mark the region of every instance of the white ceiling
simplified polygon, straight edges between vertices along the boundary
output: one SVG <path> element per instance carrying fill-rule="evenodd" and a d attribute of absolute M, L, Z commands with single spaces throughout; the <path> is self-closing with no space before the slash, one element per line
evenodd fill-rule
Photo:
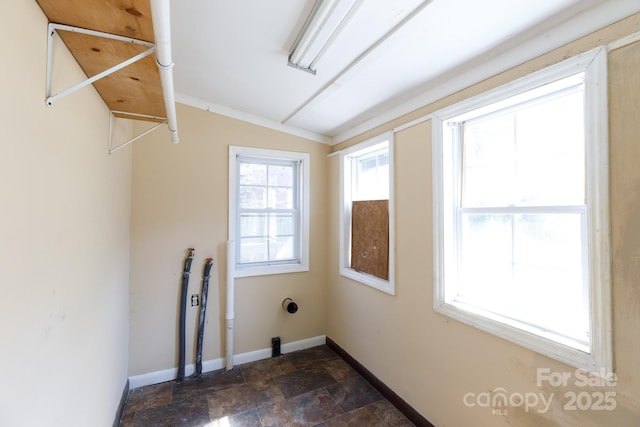
<path fill-rule="evenodd" d="M 316 0 L 190 0 L 172 2 L 171 14 L 175 88 L 177 101 L 331 144 L 340 142 L 363 131 L 507 69 L 625 17 L 640 11 L 640 0 L 364 0 L 353 18 L 318 62 L 316 76 L 286 65 L 290 49 Z"/>

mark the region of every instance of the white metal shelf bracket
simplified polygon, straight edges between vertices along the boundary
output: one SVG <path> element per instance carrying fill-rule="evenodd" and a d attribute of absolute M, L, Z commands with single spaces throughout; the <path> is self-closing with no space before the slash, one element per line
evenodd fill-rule
<path fill-rule="evenodd" d="M 111 110 L 109 116 L 109 138 L 108 153 L 111 154 L 116 151 L 121 149 L 132 143 L 162 126 L 167 123 L 167 119 L 163 117 L 159 117 L 141 114 L 118 111 Z M 114 114 L 125 114 L 129 116 L 140 117 L 138 118 L 144 119 L 163 120 L 161 122 L 125 142 L 115 146 L 113 140 L 114 134 L 113 130 L 114 122 L 117 117 L 114 116 Z"/>
<path fill-rule="evenodd" d="M 138 61 L 155 52 L 156 48 L 154 44 L 144 41 L 102 32 L 60 24 L 53 23 L 49 23 L 48 28 L 47 68 L 47 79 L 46 86 L 47 94 L 46 103 L 49 107 L 57 100 L 82 88 L 129 65 Z M 74 32 L 131 43 L 147 47 L 148 49 L 141 53 L 110 68 L 68 88 L 56 94 L 52 95 L 53 52 L 53 40 L 56 30 L 60 30 Z"/>
<path fill-rule="evenodd" d="M 129 144 L 166 123 L 169 131 L 171 140 L 174 144 L 179 142 L 173 81 L 173 63 L 171 53 L 170 18 L 170 0 L 151 0 L 151 9 L 155 44 L 141 40 L 62 24 L 48 23 L 48 34 L 46 90 L 46 105 L 50 106 L 57 100 L 148 56 L 156 52 L 156 61 L 159 71 L 166 113 L 166 117 L 158 117 L 128 112 L 122 112 L 110 111 L 110 121 L 109 154 Z M 80 33 L 145 46 L 146 50 L 112 67 L 66 89 L 52 96 L 53 50 L 53 37 L 58 30 Z M 113 148 L 113 129 L 114 113 L 120 113 L 133 119 L 137 117 L 162 122 L 130 140 Z"/>

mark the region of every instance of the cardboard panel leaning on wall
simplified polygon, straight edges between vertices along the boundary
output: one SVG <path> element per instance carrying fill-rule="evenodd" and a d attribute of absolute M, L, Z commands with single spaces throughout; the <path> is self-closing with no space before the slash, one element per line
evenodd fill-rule
<path fill-rule="evenodd" d="M 4 59 L 8 65 L 2 68 L 0 84 L 3 137 L 0 141 L 0 198 L 1 202 L 0 243 L 0 324 L 2 376 L 0 426 L 111 426 L 127 379 L 128 349 L 128 287 L 131 154 L 125 151 L 113 156 L 107 154 L 109 130 L 108 110 L 93 88 L 89 86 L 48 107 L 44 106 L 47 45 L 47 21 L 35 1 L 22 2 L 3 2 L 0 8 L 0 37 Z M 84 75 L 64 46 L 56 42 L 55 55 L 54 88 L 58 91 L 82 79 Z M 131 135 L 131 126 L 118 127 L 118 137 L 125 139 Z"/>
<path fill-rule="evenodd" d="M 196 250 L 189 287 L 189 295 L 199 293 L 202 261 L 209 256 L 215 259 L 210 286 L 205 330 L 203 362 L 224 357 L 226 258 L 226 245 L 228 226 L 228 145 L 306 152 L 311 153 L 310 271 L 306 272 L 236 279 L 235 330 L 234 351 L 239 354 L 271 347 L 271 337 L 280 336 L 283 344 L 325 334 L 325 297 L 327 240 L 325 211 L 327 192 L 327 155 L 330 150 L 329 146 L 183 105 L 178 103 L 178 118 L 181 130 L 181 142 L 177 145 L 169 144 L 164 132 L 153 132 L 135 144 L 134 151 L 131 294 L 130 375 L 139 375 L 177 367 L 176 345 L 178 298 L 181 267 L 186 248 L 193 246 Z M 188 306 L 186 364 L 193 363 L 193 345 L 196 326 L 197 308 Z M 280 305 L 285 297 L 293 297 L 301 308 L 295 315 L 288 315 Z"/>
<path fill-rule="evenodd" d="M 520 426 L 529 427 L 584 426 L 637 426 L 640 422 L 640 369 L 637 363 L 640 345 L 636 337 L 640 322 L 638 287 L 640 247 L 636 237 L 640 231 L 640 177 L 637 166 L 638 152 L 640 82 L 637 71 L 640 64 L 640 42 L 612 52 L 609 56 L 610 114 L 610 168 L 615 372 L 618 378 L 616 387 L 581 385 L 574 368 L 435 313 L 432 308 L 433 285 L 431 217 L 431 172 L 423 166 L 431 164 L 431 122 L 427 121 L 396 134 L 397 296 L 387 296 L 339 276 L 335 257 L 329 258 L 331 268 L 328 303 L 328 335 L 369 369 L 435 425 Z M 573 55 L 637 32 L 640 27 L 640 15 L 635 15 L 566 46 L 423 108 L 425 114 L 505 83 Z M 503 388 L 507 397 L 516 392 L 535 394 L 551 402 L 546 408 L 539 399 L 540 406 L 533 408 L 512 405 L 503 412 L 494 413 L 491 407 L 465 405 L 464 397 L 471 392 L 469 403 L 480 393 Z M 570 403 L 571 396 L 585 393 L 614 392 L 616 407 L 612 410 L 574 410 Z M 553 386 L 547 381 L 538 379 L 538 369 L 570 376 L 565 385 Z M 338 195 L 338 161 L 331 159 L 332 192 Z M 401 120 L 379 129 L 379 134 L 402 124 Z M 331 224 L 331 233 L 338 235 L 336 218 Z M 335 196 L 331 201 L 333 211 L 339 201 Z M 332 238 L 331 247 L 337 248 L 337 242 Z"/>
<path fill-rule="evenodd" d="M 367 200 L 365 201 L 353 201 L 352 208 L 352 225 L 351 268 L 359 272 L 367 273 L 385 280 L 389 278 L 389 200 Z"/>

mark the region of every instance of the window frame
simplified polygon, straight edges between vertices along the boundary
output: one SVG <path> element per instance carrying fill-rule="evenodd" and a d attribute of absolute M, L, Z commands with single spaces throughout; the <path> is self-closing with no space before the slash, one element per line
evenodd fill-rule
<path fill-rule="evenodd" d="M 575 367 L 603 376 L 609 375 L 613 370 L 611 303 L 611 267 L 609 217 L 608 174 L 608 147 L 607 50 L 603 46 L 553 65 L 507 84 L 488 91 L 438 111 L 432 116 L 432 124 L 434 244 L 434 310 L 440 313 Z M 446 240 L 455 234 L 455 228 L 448 224 L 455 223 L 455 219 L 449 217 L 456 210 L 452 198 L 445 191 L 445 186 L 450 186 L 448 192 L 456 192 L 458 172 L 445 176 L 444 141 L 443 131 L 447 121 L 463 114 L 575 74 L 585 71 L 585 191 L 587 223 L 588 273 L 590 340 L 588 352 L 552 339 L 540 329 L 515 322 L 458 304 L 452 296 L 452 288 L 455 284 L 447 283 L 446 260 L 456 256 Z"/>
<path fill-rule="evenodd" d="M 308 153 L 237 146 L 229 145 L 229 203 L 228 240 L 235 242 L 235 251 L 234 277 L 247 277 L 265 275 L 280 274 L 309 271 L 309 248 L 310 164 L 310 154 Z M 296 182 L 297 196 L 299 204 L 297 223 L 298 222 L 296 242 L 298 253 L 294 262 L 283 261 L 267 262 L 253 265 L 239 264 L 239 255 L 241 248 L 237 236 L 240 210 L 238 208 L 238 180 L 237 157 L 253 158 L 266 164 L 277 164 L 283 161 L 298 161 Z"/>
<path fill-rule="evenodd" d="M 349 147 L 340 152 L 340 194 L 339 231 L 340 235 L 339 250 L 339 274 L 343 276 L 391 295 L 395 295 L 395 224 L 394 179 L 394 135 L 392 131 L 386 133 Z M 350 268 L 351 242 L 351 205 L 353 201 L 351 194 L 353 182 L 355 179 L 350 162 L 361 151 L 363 157 L 374 151 L 375 146 L 386 141 L 388 143 L 389 163 L 389 238 L 388 281 L 372 275 L 360 272 Z"/>

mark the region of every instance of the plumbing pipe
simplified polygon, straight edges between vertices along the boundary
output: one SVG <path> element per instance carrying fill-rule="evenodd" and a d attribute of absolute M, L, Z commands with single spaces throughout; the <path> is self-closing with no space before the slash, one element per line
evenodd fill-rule
<path fill-rule="evenodd" d="M 171 141 L 176 145 L 179 141 L 176 115 L 175 98 L 172 69 L 174 65 L 172 61 L 171 48 L 170 17 L 170 0 L 151 0 L 151 9 L 156 51 L 156 61 L 159 68 L 165 106 L 167 117 L 167 123 L 171 137 Z"/>
<path fill-rule="evenodd" d="M 298 305 L 290 298 L 285 298 L 282 303 L 283 309 L 289 313 L 289 314 L 293 314 L 297 312 L 298 310 Z"/>
<path fill-rule="evenodd" d="M 233 361 L 234 321 L 234 278 L 235 256 L 235 245 L 233 241 L 227 241 L 227 275 L 226 298 L 226 312 L 225 316 L 226 324 L 226 341 L 225 364 L 225 369 L 228 371 L 233 368 Z"/>

